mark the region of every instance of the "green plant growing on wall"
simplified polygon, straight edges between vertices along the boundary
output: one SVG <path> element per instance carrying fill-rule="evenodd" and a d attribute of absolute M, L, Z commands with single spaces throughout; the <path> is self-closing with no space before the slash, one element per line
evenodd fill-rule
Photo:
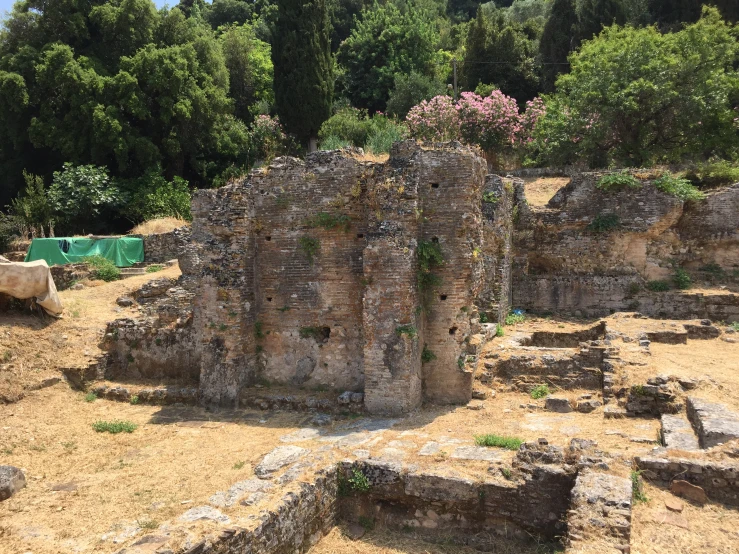
<path fill-rule="evenodd" d="M 437 356 L 428 348 L 426 344 L 425 343 L 421 354 L 421 359 L 422 363 L 427 363 L 437 359 Z"/>
<path fill-rule="evenodd" d="M 337 468 L 338 486 L 338 492 L 339 496 L 347 496 L 354 492 L 361 493 L 368 493 L 371 487 L 369 480 L 360 469 L 356 467 L 352 467 L 347 477 L 340 463 Z"/>
<path fill-rule="evenodd" d="M 668 282 L 663 280 L 652 280 L 647 282 L 647 289 L 653 292 L 664 292 L 669 290 L 670 286 Z"/>
<path fill-rule="evenodd" d="M 254 325 L 254 334 L 256 339 L 259 340 L 264 338 L 265 334 L 264 335 L 263 325 L 261 321 L 256 321 Z"/>
<path fill-rule="evenodd" d="M 541 384 L 543 385 L 538 385 L 532 389 L 530 395 L 532 399 L 540 399 L 545 397 L 550 394 L 550 390 L 547 384 Z"/>
<path fill-rule="evenodd" d="M 621 171 L 604 175 L 599 178 L 596 184 L 596 188 L 608 192 L 617 191 L 625 189 L 638 189 L 642 186 L 640 181 L 627 171 Z"/>
<path fill-rule="evenodd" d="M 412 339 L 416 338 L 418 334 L 417 328 L 411 324 L 399 325 L 401 326 L 396 327 L 396 334 L 401 335 L 406 335 Z"/>
<path fill-rule="evenodd" d="M 306 236 L 304 236 L 299 239 L 298 244 L 300 248 L 304 253 L 308 259 L 309 265 L 313 265 L 315 255 L 317 254 L 320 248 L 320 244 L 318 240 L 314 238 Z"/>
<path fill-rule="evenodd" d="M 337 228 L 341 228 L 346 232 L 350 231 L 351 220 L 346 214 L 334 214 L 326 212 L 320 212 L 307 219 L 306 225 L 311 228 L 315 228 L 320 227 L 329 230 Z"/>
<path fill-rule="evenodd" d="M 433 269 L 444 264 L 444 260 L 439 243 L 431 241 L 419 241 L 417 251 L 418 266 L 417 277 L 418 288 L 422 298 L 421 306 L 424 311 L 428 311 L 430 307 L 431 297 L 431 291 L 441 285 L 443 281 L 439 276 L 433 273 Z"/>
<path fill-rule="evenodd" d="M 482 199 L 484 203 L 497 204 L 499 200 L 498 196 L 497 195 L 494 191 L 488 191 L 484 193 L 483 194 Z"/>
<path fill-rule="evenodd" d="M 620 219 L 618 215 L 610 213 L 603 213 L 597 215 L 587 227 L 587 230 L 596 233 L 607 233 L 620 227 Z"/>
<path fill-rule="evenodd" d="M 689 275 L 685 270 L 681 268 L 677 268 L 673 277 L 673 281 L 676 287 L 681 290 L 689 289 L 692 285 L 692 281 Z"/>
<path fill-rule="evenodd" d="M 673 176 L 670 172 L 666 172 L 652 182 L 658 190 L 684 201 L 699 201 L 705 199 L 706 195 L 687 179 Z"/>
<path fill-rule="evenodd" d="M 635 503 L 645 503 L 649 501 L 648 497 L 644 493 L 642 488 L 641 475 L 642 472 L 638 470 L 631 470 L 632 493 L 632 497 Z"/>

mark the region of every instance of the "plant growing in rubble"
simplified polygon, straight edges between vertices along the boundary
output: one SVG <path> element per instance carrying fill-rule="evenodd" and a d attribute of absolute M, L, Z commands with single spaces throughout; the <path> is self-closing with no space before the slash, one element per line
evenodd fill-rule
<path fill-rule="evenodd" d="M 540 399 L 545 397 L 550 394 L 550 390 L 547 384 L 537 385 L 537 386 L 533 388 L 530 394 L 532 399 Z"/>

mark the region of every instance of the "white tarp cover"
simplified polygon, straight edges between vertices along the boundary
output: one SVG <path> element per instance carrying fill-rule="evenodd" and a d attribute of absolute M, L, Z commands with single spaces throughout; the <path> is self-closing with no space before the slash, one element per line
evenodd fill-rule
<path fill-rule="evenodd" d="M 11 262 L 0 255 L 0 293 L 4 293 L 19 299 L 35 298 L 37 304 L 41 306 L 49 314 L 56 317 L 61 315 L 63 307 L 55 286 L 48 264 L 43 259 L 31 262 Z"/>

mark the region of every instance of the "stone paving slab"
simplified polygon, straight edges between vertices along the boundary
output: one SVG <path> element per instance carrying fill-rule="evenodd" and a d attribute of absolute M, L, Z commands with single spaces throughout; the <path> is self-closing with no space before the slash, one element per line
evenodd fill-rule
<path fill-rule="evenodd" d="M 689 421 L 683 417 L 677 415 L 663 414 L 661 417 L 661 430 L 662 440 L 665 447 L 684 450 L 699 450 L 699 445 L 698 440 Z"/>
<path fill-rule="evenodd" d="M 467 460 L 492 461 L 497 459 L 501 456 L 502 452 L 499 450 L 492 448 L 477 446 L 460 446 L 455 449 L 451 456 L 453 458 Z"/>
<path fill-rule="evenodd" d="M 725 405 L 706 401 L 695 397 L 687 397 L 687 414 L 697 433 L 702 448 L 710 448 L 734 439 L 739 438 L 739 414 L 728 409 Z"/>

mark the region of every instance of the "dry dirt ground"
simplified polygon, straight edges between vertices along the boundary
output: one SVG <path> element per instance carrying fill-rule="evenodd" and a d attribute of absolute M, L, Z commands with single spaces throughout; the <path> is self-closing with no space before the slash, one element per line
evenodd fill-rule
<path fill-rule="evenodd" d="M 528 203 L 533 206 L 545 206 L 558 190 L 567 184 L 570 180 L 569 178 L 555 177 L 541 177 L 539 178 L 524 178 L 525 194 Z"/>
<path fill-rule="evenodd" d="M 134 308 L 119 308 L 115 302 L 116 298 L 126 295 L 154 277 L 179 277 L 179 269 L 175 266 L 158 272 L 109 283 L 97 281 L 81 290 L 66 290 L 59 293 L 65 308 L 64 317 L 58 320 L 46 316 L 42 317 L 25 312 L 0 313 L 0 404 L 20 400 L 28 390 L 38 386 L 46 379 L 60 377 L 59 368 L 87 365 L 98 351 L 97 345 L 108 321 L 136 313 Z"/>
<path fill-rule="evenodd" d="M 118 551 L 126 542 L 167 525 L 190 507 L 205 505 L 212 494 L 254 475 L 254 467 L 273 447 L 290 443 L 312 450 L 311 458 L 323 457 L 326 463 L 360 454 L 383 459 L 397 459 L 473 477 L 502 478 L 493 468 L 510 466 L 514 452 L 502 451 L 493 463 L 452 458 L 456 447 L 474 444 L 474 434 L 493 433 L 532 441 L 545 436 L 551 444 L 565 446 L 574 437 L 597 439 L 600 448 L 614 454 L 613 472 L 628 476 L 632 457 L 647 452 L 655 445 L 630 441 L 630 437 L 657 438 L 658 419 L 604 419 L 601 412 L 556 414 L 519 408 L 532 400 L 523 393 L 499 393 L 480 410 L 457 407 L 428 407 L 407 417 L 378 422 L 369 418 L 337 417 L 331 426 L 315 429 L 310 438 L 293 440 L 288 435 L 310 425 L 310 414 L 240 410 L 213 412 L 194 407 L 133 405 L 103 400 L 86 401 L 83 394 L 70 390 L 65 382 L 32 391 L 43 380 L 60 376 L 58 367 L 80 365 L 93 357 L 106 322 L 117 317 L 134 316 L 137 310 L 118 308 L 115 299 L 155 276 L 177 277 L 178 270 L 173 268 L 155 274 L 61 293 L 69 315 L 58 322 L 20 314 L 0 315 L 0 352 L 11 353 L 0 368 L 0 381 L 6 400 L 26 396 L 17 402 L 0 404 L 0 463 L 24 468 L 29 485 L 10 500 L 0 503 L 0 550 L 1 554 L 106 553 Z M 664 521 L 664 499 L 670 494 L 646 484 L 649 502 L 635 506 L 632 554 L 739 553 L 739 510 L 712 503 L 701 508 L 687 504 L 683 513 L 688 529 Z M 696 393 L 739 408 L 739 344 L 719 341 L 689 341 L 687 345 L 652 344 L 649 358 L 617 339 L 623 355 L 636 357 L 632 378 L 638 383 L 661 372 L 704 379 Z M 359 541 L 350 541 L 337 529 L 312 550 L 320 554 L 471 554 L 471 550 L 450 545 L 421 543 L 412 535 L 373 530 Z M 608 325 L 628 334 L 681 323 L 634 319 L 621 314 L 608 318 Z M 534 318 L 506 332 L 582 328 L 585 322 Z M 131 434 L 96 433 L 91 427 L 95 421 L 121 419 L 139 425 Z M 235 520 L 255 514 L 258 508 L 238 505 L 223 511 Z M 498 543 L 499 554 L 536 552 L 517 544 Z M 421 456 L 419 451 L 429 441 L 442 443 L 442 450 L 433 456 Z M 497 338 L 487 348 L 498 348 Z"/>

